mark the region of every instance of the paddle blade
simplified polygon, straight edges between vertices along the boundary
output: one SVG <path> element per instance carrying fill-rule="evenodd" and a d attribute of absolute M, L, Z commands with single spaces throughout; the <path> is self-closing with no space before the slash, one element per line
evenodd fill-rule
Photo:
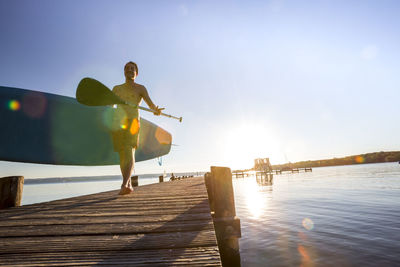
<path fill-rule="evenodd" d="M 118 97 L 107 87 L 100 82 L 94 79 L 90 78 L 83 78 L 80 82 L 77 88 L 76 93 L 76 98 L 79 103 L 90 106 L 101 106 L 117 104 L 122 104 L 126 103 Z"/>

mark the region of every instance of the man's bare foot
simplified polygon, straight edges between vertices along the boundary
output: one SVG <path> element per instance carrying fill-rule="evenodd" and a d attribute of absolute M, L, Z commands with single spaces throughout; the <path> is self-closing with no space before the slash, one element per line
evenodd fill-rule
<path fill-rule="evenodd" d="M 119 193 L 119 195 L 124 195 L 132 193 L 134 191 L 132 187 L 122 187 Z"/>

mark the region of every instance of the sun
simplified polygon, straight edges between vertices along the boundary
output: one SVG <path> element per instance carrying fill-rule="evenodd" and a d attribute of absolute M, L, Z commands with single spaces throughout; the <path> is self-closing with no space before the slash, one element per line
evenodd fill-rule
<path fill-rule="evenodd" d="M 225 162 L 233 169 L 245 169 L 253 167 L 255 158 L 279 158 L 282 154 L 281 152 L 279 139 L 276 135 L 272 127 L 268 127 L 261 123 L 245 123 L 228 128 L 224 133 L 222 149 Z"/>

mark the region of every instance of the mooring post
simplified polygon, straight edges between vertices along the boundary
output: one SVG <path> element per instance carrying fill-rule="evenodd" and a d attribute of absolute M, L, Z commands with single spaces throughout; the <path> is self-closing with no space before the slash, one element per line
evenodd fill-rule
<path fill-rule="evenodd" d="M 160 176 L 159 177 L 159 183 L 162 183 L 164 180 L 164 176 L 162 175 Z"/>
<path fill-rule="evenodd" d="M 131 176 L 131 183 L 133 187 L 137 187 L 138 185 L 138 177 L 136 174 L 135 176 Z"/>
<path fill-rule="evenodd" d="M 22 194 L 23 190 L 24 178 L 23 176 L 9 176 L 11 177 L 6 177 L 0 178 L 0 209 L 4 209 L 6 208 L 20 206 L 21 204 Z"/>
<path fill-rule="evenodd" d="M 210 206 L 211 213 L 214 219 L 215 208 L 214 205 L 214 194 L 213 190 L 214 188 L 212 185 L 212 175 L 210 172 L 206 172 L 204 176 L 205 178 L 205 182 L 207 190 L 209 202 L 209 206 Z"/>
<path fill-rule="evenodd" d="M 267 183 L 272 183 L 273 181 L 273 173 L 268 173 L 270 172 L 266 173 L 265 172 L 265 176 Z"/>
<path fill-rule="evenodd" d="M 230 168 L 222 167 L 211 167 L 211 173 L 207 173 L 205 176 L 205 180 L 209 197 L 211 211 L 213 216 L 214 226 L 216 233 L 218 245 L 220 252 L 222 264 L 224 266 L 240 266 L 240 261 L 239 244 L 238 240 L 241 236 L 240 219 L 236 217 L 233 188 L 232 183 L 232 174 Z"/>

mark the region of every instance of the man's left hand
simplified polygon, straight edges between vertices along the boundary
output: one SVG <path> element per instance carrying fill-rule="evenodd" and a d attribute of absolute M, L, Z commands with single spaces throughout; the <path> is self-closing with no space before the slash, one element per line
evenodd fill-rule
<path fill-rule="evenodd" d="M 158 116 L 161 115 L 162 110 L 166 109 L 165 108 L 161 108 L 157 106 L 156 107 L 154 110 L 154 112 L 155 110 L 154 115 Z"/>

